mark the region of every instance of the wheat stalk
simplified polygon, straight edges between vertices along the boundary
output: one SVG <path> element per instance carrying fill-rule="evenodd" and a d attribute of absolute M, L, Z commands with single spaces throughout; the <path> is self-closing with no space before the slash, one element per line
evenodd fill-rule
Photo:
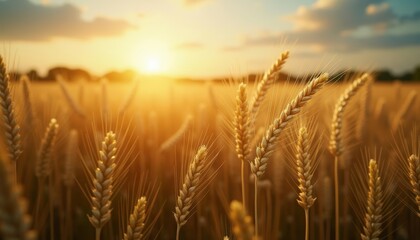
<path fill-rule="evenodd" d="M 409 168 L 409 177 L 412 189 L 412 191 L 415 197 L 414 199 L 417 206 L 418 207 L 417 216 L 420 217 L 420 162 L 419 157 L 413 154 L 408 158 Z"/>
<path fill-rule="evenodd" d="M 308 83 L 302 91 L 290 102 L 282 112 L 279 118 L 276 118 L 272 124 L 268 128 L 260 143 L 256 148 L 256 156 L 254 160 L 250 162 L 251 166 L 251 172 L 255 175 L 254 184 L 254 195 L 255 229 L 255 238 L 258 239 L 258 179 L 266 172 L 268 161 L 273 153 L 280 134 L 287 125 L 301 110 L 301 109 L 313 96 L 317 92 L 322 88 L 328 79 L 328 74 L 325 73 Z"/>
<path fill-rule="evenodd" d="M 383 207 L 383 194 L 382 190 L 381 179 L 379 175 L 379 170 L 377 165 L 376 160 L 371 159 L 369 163 L 369 188 L 367 204 L 367 212 L 365 216 L 365 224 L 363 228 L 364 232 L 361 235 L 362 240 L 378 240 L 382 229 L 382 221 L 383 215 L 382 211 Z"/>
<path fill-rule="evenodd" d="M 96 231 L 96 239 L 99 240 L 102 228 L 111 218 L 111 210 L 112 212 L 111 203 L 112 205 L 111 198 L 113 193 L 114 171 L 116 166 L 115 161 L 117 148 L 116 147 L 116 135 L 111 131 L 106 134 L 106 135 L 102 143 L 102 148 L 99 152 L 100 157 L 97 163 L 97 167 L 95 171 L 95 177 L 93 180 L 92 196 L 91 197 L 92 213 L 88 217 L 91 224 L 95 227 Z"/>
<path fill-rule="evenodd" d="M 25 108 L 25 118 L 26 126 L 25 126 L 28 131 L 31 131 L 34 125 L 33 126 L 34 117 L 32 103 L 31 98 L 30 83 L 29 78 L 25 75 L 23 76 L 22 76 L 20 80 L 22 83 L 22 89 L 23 101 Z"/>
<path fill-rule="evenodd" d="M 240 83 L 237 91 L 236 102 L 236 109 L 233 122 L 234 128 L 236 147 L 236 152 L 239 159 L 241 163 L 241 178 L 242 200 L 243 204 L 246 210 L 246 202 L 245 183 L 249 181 L 247 181 L 247 176 L 245 176 L 245 166 L 246 162 L 249 162 L 250 149 L 249 142 L 250 144 L 249 121 L 249 117 L 246 88 L 246 84 Z"/>
<path fill-rule="evenodd" d="M 66 152 L 66 157 L 65 157 L 63 181 L 65 186 L 71 188 L 74 182 L 74 177 L 75 159 L 77 159 L 78 143 L 78 134 L 77 130 L 73 129 L 72 129 L 69 134 Z"/>
<path fill-rule="evenodd" d="M 291 102 L 287 104 L 286 108 L 281 113 L 280 117 L 276 118 L 273 122 L 267 129 L 260 143 L 256 148 L 256 155 L 255 159 L 251 163 L 251 170 L 257 177 L 261 177 L 265 172 L 269 158 L 270 158 L 274 150 L 275 145 L 281 132 L 293 118 L 300 112 L 302 108 L 313 96 L 317 92 L 322 88 L 328 79 L 328 74 L 324 73 L 319 77 L 313 80 L 309 83 L 305 87 Z"/>
<path fill-rule="evenodd" d="M 305 211 L 305 239 L 308 240 L 309 238 L 309 209 L 314 203 L 316 199 L 313 195 L 313 185 L 312 181 L 313 173 L 313 168 L 310 154 L 309 153 L 310 146 L 308 136 L 307 130 L 304 126 L 299 129 L 298 142 L 296 148 L 297 152 L 296 156 L 297 170 L 297 174 L 299 185 L 299 194 L 298 203 Z"/>
<path fill-rule="evenodd" d="M 22 152 L 20 132 L 20 128 L 17 122 L 14 110 L 14 103 L 11 96 L 9 83 L 10 79 L 7 73 L 6 67 L 2 57 L 0 55 L 0 106 L 1 104 L 3 123 L 5 128 L 6 142 L 8 150 L 9 159 L 15 162 L 17 161 Z"/>
<path fill-rule="evenodd" d="M 59 125 L 58 126 L 57 120 L 53 118 L 54 119 L 51 119 L 49 124 L 45 131 L 42 141 L 40 150 L 38 154 L 38 159 L 36 167 L 36 176 L 41 179 L 45 179 L 46 178 L 50 175 L 51 171 L 51 155 L 57 134 Z"/>
<path fill-rule="evenodd" d="M 206 169 L 205 161 L 207 157 L 208 151 L 206 146 L 202 145 L 198 150 L 194 158 L 189 165 L 188 171 L 185 177 L 177 198 L 174 216 L 177 224 L 177 230 L 176 239 L 178 240 L 179 236 L 180 228 L 186 223 L 193 203 L 197 194 L 197 188 L 200 183 L 200 179 L 204 173 Z"/>
<path fill-rule="evenodd" d="M 343 148 L 341 143 L 342 139 L 342 126 L 344 111 L 350 100 L 356 93 L 370 78 L 370 74 L 363 74 L 361 77 L 353 81 L 353 82 L 344 92 L 337 101 L 333 115 L 332 122 L 332 128 L 331 132 L 329 149 L 333 156 L 339 156 L 343 153 Z"/>
<path fill-rule="evenodd" d="M 27 201 L 23 196 L 22 187 L 15 181 L 11 164 L 1 157 L 0 162 L 0 230 L 4 240 L 36 240 L 36 235 L 35 231 L 31 230 L 32 220 L 28 213 L 28 205 Z"/>
<path fill-rule="evenodd" d="M 250 103 L 250 119 L 252 123 L 253 123 L 256 117 L 261 104 L 266 95 L 266 93 L 274 81 L 276 75 L 280 70 L 285 63 L 289 56 L 289 51 L 284 51 L 281 55 L 276 61 L 264 75 L 261 81 L 258 83 L 257 88 L 253 97 Z"/>
<path fill-rule="evenodd" d="M 399 109 L 399 110 L 394 119 L 392 127 L 394 132 L 398 130 L 398 128 L 406 117 L 410 112 L 410 111 L 415 105 L 415 101 L 417 97 L 417 92 L 413 90 L 409 94 L 406 98 L 403 104 Z"/>
<path fill-rule="evenodd" d="M 332 122 L 332 127 L 329 145 L 329 149 L 332 155 L 335 157 L 334 162 L 334 177 L 335 199 L 335 239 L 339 240 L 339 207 L 338 170 L 338 166 L 339 158 L 343 151 L 343 148 L 341 144 L 342 125 L 344 113 L 344 111 L 350 100 L 356 93 L 358 89 L 364 85 L 370 78 L 370 75 L 364 73 L 361 77 L 354 80 L 352 84 L 347 88 L 337 101 L 333 115 Z"/>
<path fill-rule="evenodd" d="M 140 240 L 143 236 L 143 231 L 145 223 L 146 215 L 146 203 L 147 205 L 146 197 L 141 197 L 137 202 L 136 206 L 135 206 L 133 211 L 129 218 L 129 223 L 127 227 L 127 230 L 124 236 L 123 240 Z"/>
<path fill-rule="evenodd" d="M 245 208 L 243 206 L 240 202 L 236 201 L 232 201 L 230 205 L 230 213 L 229 215 L 232 226 L 232 230 L 237 240 L 251 240 L 253 239 L 254 231 L 254 227 L 252 224 L 252 218 L 246 214 Z"/>

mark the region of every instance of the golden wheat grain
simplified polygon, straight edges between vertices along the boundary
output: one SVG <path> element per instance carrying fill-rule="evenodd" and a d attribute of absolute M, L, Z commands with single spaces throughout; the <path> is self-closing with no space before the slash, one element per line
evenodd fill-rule
<path fill-rule="evenodd" d="M 417 216 L 420 217 L 420 162 L 419 157 L 413 154 L 408 158 L 409 168 L 409 178 L 410 180 L 412 193 L 414 194 L 414 199 L 417 206 L 418 207 Z"/>
<path fill-rule="evenodd" d="M 16 162 L 22 152 L 20 132 L 20 128 L 17 122 L 14 110 L 14 103 L 11 96 L 9 82 L 10 81 L 3 58 L 0 55 L 0 103 L 2 110 L 2 116 L 6 138 L 6 142 L 8 150 L 9 159 Z"/>
<path fill-rule="evenodd" d="M 106 134 L 106 135 L 102 143 L 102 147 L 99 153 L 100 157 L 97 163 L 97 167 L 95 171 L 95 177 L 93 181 L 92 195 L 91 197 L 92 213 L 88 217 L 91 224 L 95 227 L 96 231 L 96 239 L 99 240 L 102 228 L 111 218 L 111 212 L 112 210 L 111 205 L 112 203 L 111 198 L 113 193 L 114 175 L 114 171 L 116 166 L 115 161 L 117 148 L 116 147 L 116 135 L 111 131 Z"/>
<path fill-rule="evenodd" d="M 143 231 L 145 223 L 146 215 L 146 203 L 147 205 L 146 197 L 141 197 L 137 202 L 136 206 L 135 206 L 133 211 L 129 218 L 129 223 L 125 234 L 123 240 L 138 240 L 142 239 L 143 235 Z"/>
<path fill-rule="evenodd" d="M 362 240 L 378 240 L 381 232 L 382 232 L 382 221 L 383 215 L 382 211 L 383 207 L 383 195 L 381 182 L 381 178 L 379 175 L 379 170 L 377 165 L 376 160 L 371 159 L 369 163 L 369 189 L 367 203 L 367 212 L 365 216 L 365 224 L 363 228 L 363 232 L 361 235 Z"/>
<path fill-rule="evenodd" d="M 199 148 L 193 159 L 189 165 L 188 171 L 185 177 L 181 188 L 178 195 L 176 203 L 174 216 L 177 224 L 177 230 L 176 239 L 179 239 L 179 235 L 180 229 L 187 221 L 192 206 L 196 199 L 198 189 L 197 188 L 200 183 L 200 179 L 204 173 L 206 169 L 206 160 L 208 151 L 206 146 L 202 145 Z"/>
<path fill-rule="evenodd" d="M 251 240 L 253 239 L 254 231 L 254 227 L 252 224 L 252 218 L 246 214 L 246 212 L 243 206 L 240 202 L 236 201 L 232 201 L 230 205 L 230 213 L 229 215 L 232 227 L 232 231 L 234 234 L 236 239 L 239 240 Z"/>

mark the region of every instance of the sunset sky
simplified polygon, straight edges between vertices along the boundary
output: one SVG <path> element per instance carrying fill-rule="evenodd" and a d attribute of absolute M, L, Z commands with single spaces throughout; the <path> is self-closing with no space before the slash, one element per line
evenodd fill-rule
<path fill-rule="evenodd" d="M 299 73 L 329 69 L 337 70 L 355 68 L 362 69 L 387 68 L 397 73 L 409 70 L 420 64 L 420 0 L 391 0 L 387 1 L 347 0 L 147 0 L 0 0 L 0 54 L 5 55 L 14 69 L 25 71 L 34 68 L 43 73 L 50 67 L 61 65 L 85 68 L 96 74 L 102 74 L 110 70 L 136 69 L 141 72 L 190 77 L 209 77 L 226 76 L 261 71 L 267 68 L 283 50 L 290 49 L 292 57 L 286 66 L 286 72 Z"/>

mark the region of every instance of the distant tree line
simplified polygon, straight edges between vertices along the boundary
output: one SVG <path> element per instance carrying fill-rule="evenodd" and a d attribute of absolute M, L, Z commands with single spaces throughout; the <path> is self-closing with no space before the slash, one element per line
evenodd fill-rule
<path fill-rule="evenodd" d="M 35 70 L 31 70 L 25 73 L 32 81 L 55 81 L 57 75 L 61 75 L 68 81 L 77 81 L 81 80 L 90 81 L 97 81 L 102 78 L 105 78 L 112 82 L 115 81 L 131 81 L 137 74 L 137 72 L 133 70 L 119 71 L 111 71 L 100 77 L 94 76 L 84 69 L 73 69 L 65 67 L 55 67 L 50 69 L 46 75 L 42 76 Z M 397 75 L 388 70 L 377 70 L 372 72 L 375 77 L 376 81 L 385 82 L 397 81 L 412 82 L 420 82 L 420 66 L 418 66 L 412 71 Z M 360 72 L 347 70 L 349 71 L 340 71 L 332 75 L 332 79 L 335 81 L 345 81 L 361 74 Z M 278 79 L 287 79 L 292 81 L 298 78 L 295 76 L 281 72 Z M 248 74 L 248 81 L 251 82 L 258 80 L 262 74 Z M 22 73 L 16 72 L 11 72 L 12 79 L 19 79 Z M 226 78 L 222 79 L 213 79 L 219 81 L 225 81 Z M 195 80 L 197 79 L 180 79 L 186 81 Z"/>

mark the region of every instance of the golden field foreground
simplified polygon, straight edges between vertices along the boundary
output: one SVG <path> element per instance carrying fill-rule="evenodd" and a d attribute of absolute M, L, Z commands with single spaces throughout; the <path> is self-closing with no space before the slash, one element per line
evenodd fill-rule
<path fill-rule="evenodd" d="M 283 239 L 291 240 L 298 239 L 418 239 L 420 232 L 420 127 L 420 103 L 418 96 L 420 85 L 399 83 L 383 84 L 374 82 L 374 76 L 364 74 L 342 83 L 336 83 L 325 74 L 301 78 L 301 83 L 275 78 L 289 55 L 285 52 L 259 81 L 254 83 L 239 79 L 223 83 L 159 81 L 136 80 L 131 83 L 111 83 L 104 80 L 99 83 L 69 82 L 57 75 L 58 83 L 31 83 L 26 77 L 10 84 L 6 66 L 0 58 L 0 93 L 2 112 L 2 151 L 0 165 L 0 221 L 1 239 Z"/>

